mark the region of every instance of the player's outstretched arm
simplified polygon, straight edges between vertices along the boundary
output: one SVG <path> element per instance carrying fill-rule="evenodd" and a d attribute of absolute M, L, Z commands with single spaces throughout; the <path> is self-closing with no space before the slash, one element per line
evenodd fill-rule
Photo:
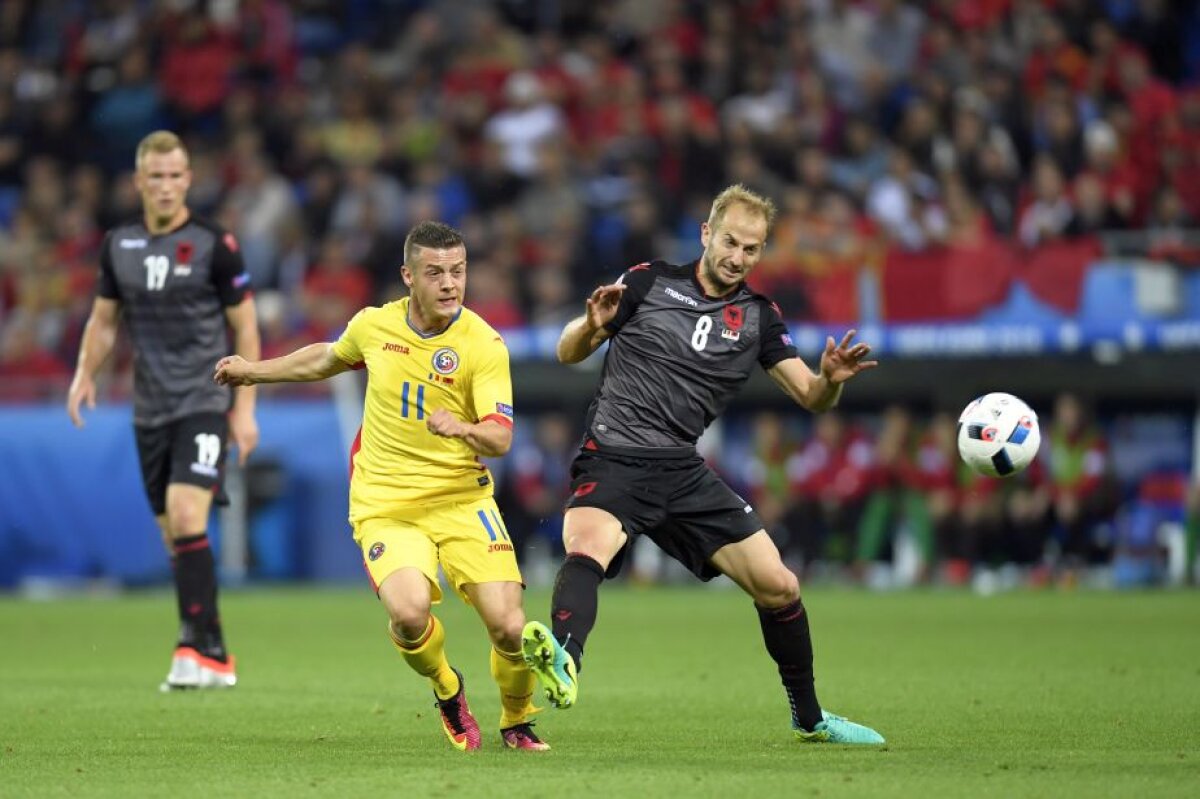
<path fill-rule="evenodd" d="M 75 427 L 83 427 L 84 423 L 79 407 L 85 403 L 89 409 L 95 408 L 95 374 L 111 352 L 117 336 L 119 303 L 115 300 L 97 296 L 84 330 L 76 368 L 67 396 L 67 411 Z"/>
<path fill-rule="evenodd" d="M 350 366 L 339 359 L 334 353 L 332 344 L 323 342 L 308 345 L 282 357 L 260 361 L 249 361 L 238 355 L 227 356 L 217 362 L 213 379 L 220 385 L 244 386 L 262 383 L 319 381 L 348 370 Z"/>
<path fill-rule="evenodd" d="M 585 314 L 568 323 L 561 334 L 557 347 L 557 357 L 561 363 L 570 364 L 581 362 L 592 354 L 611 335 L 604 326 L 615 317 L 622 295 L 627 287 L 622 282 L 598 287 L 587 300 Z"/>
<path fill-rule="evenodd" d="M 863 360 L 870 354 L 870 345 L 863 343 L 850 345 L 856 330 L 849 330 L 836 345 L 832 337 L 828 337 L 825 349 L 821 357 L 819 374 L 814 374 L 799 357 L 782 361 L 768 371 L 771 376 L 780 387 L 800 405 L 813 412 L 822 412 L 835 407 L 840 397 L 843 384 L 858 373 L 877 366 L 878 362 L 874 360 Z"/>

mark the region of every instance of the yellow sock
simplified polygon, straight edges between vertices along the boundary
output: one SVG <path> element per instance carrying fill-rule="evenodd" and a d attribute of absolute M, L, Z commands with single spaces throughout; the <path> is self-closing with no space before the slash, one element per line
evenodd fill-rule
<path fill-rule="evenodd" d="M 409 666 L 418 673 L 430 679 L 438 698 L 447 699 L 459 691 L 459 680 L 449 664 L 444 651 L 445 634 L 443 626 L 436 617 L 431 615 L 429 624 L 422 636 L 416 641 L 403 640 L 389 622 L 388 628 L 392 642 Z"/>
<path fill-rule="evenodd" d="M 500 689 L 501 705 L 502 710 L 501 715 L 500 728 L 504 729 L 526 721 L 529 715 L 538 711 L 532 704 L 532 695 L 536 682 L 536 678 L 524 661 L 520 652 L 512 653 L 499 651 L 493 644 L 490 657 L 491 674 Z"/>

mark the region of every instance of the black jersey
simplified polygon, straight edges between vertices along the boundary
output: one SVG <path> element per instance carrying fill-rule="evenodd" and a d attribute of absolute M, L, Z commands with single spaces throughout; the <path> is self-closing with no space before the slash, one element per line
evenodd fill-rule
<path fill-rule="evenodd" d="M 212 378 L 215 362 L 230 352 L 225 309 L 241 303 L 249 291 L 249 280 L 235 238 L 208 221 L 192 217 L 180 227 L 162 235 L 151 235 L 140 218 L 113 228 L 104 239 L 100 259 L 99 296 L 119 301 L 134 348 L 134 423 L 140 426 L 157 426 L 197 413 L 228 411 L 232 401 L 231 389 L 216 384 Z"/>
<path fill-rule="evenodd" d="M 765 370 L 797 354 L 776 306 L 744 285 L 722 298 L 706 297 L 697 275 L 698 263 L 679 266 L 658 261 L 632 267 L 620 279 L 626 286 L 614 319 L 606 327 L 613 334 L 605 360 L 600 384 L 587 415 L 588 435 L 598 448 L 644 456 L 675 456 L 691 452 L 701 434 L 749 377 L 757 363 Z"/>

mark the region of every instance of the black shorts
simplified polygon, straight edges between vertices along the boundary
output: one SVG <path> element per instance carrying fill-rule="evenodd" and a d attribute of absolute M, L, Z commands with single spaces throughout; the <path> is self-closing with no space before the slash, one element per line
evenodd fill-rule
<path fill-rule="evenodd" d="M 707 581 L 721 573 L 709 562 L 712 555 L 724 546 L 743 540 L 764 527 L 753 508 L 718 477 L 699 456 L 667 460 L 634 458 L 585 452 L 578 455 L 571 466 L 571 493 L 566 507 L 595 507 L 609 512 L 619 520 L 628 536 L 647 535 L 667 554 L 681 563 L 701 579 Z M 618 573 L 624 559 L 624 548 L 612 561 L 606 574 L 610 579 Z"/>
<path fill-rule="evenodd" d="M 228 422 L 224 413 L 203 413 L 185 417 L 161 426 L 149 427 L 134 427 L 145 492 L 155 516 L 166 513 L 166 493 L 170 483 L 183 483 L 209 489 L 214 493 L 217 504 L 228 504 L 223 489 Z"/>

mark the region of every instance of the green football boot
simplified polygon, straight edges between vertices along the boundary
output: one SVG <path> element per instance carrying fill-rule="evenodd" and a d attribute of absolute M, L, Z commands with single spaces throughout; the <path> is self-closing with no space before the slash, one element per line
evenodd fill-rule
<path fill-rule="evenodd" d="M 529 621 L 522 631 L 522 655 L 526 663 L 542 685 L 546 697 L 556 708 L 565 709 L 570 707 L 576 702 L 578 687 L 575 663 L 568 652 L 560 645 L 546 626 L 536 621 Z"/>

